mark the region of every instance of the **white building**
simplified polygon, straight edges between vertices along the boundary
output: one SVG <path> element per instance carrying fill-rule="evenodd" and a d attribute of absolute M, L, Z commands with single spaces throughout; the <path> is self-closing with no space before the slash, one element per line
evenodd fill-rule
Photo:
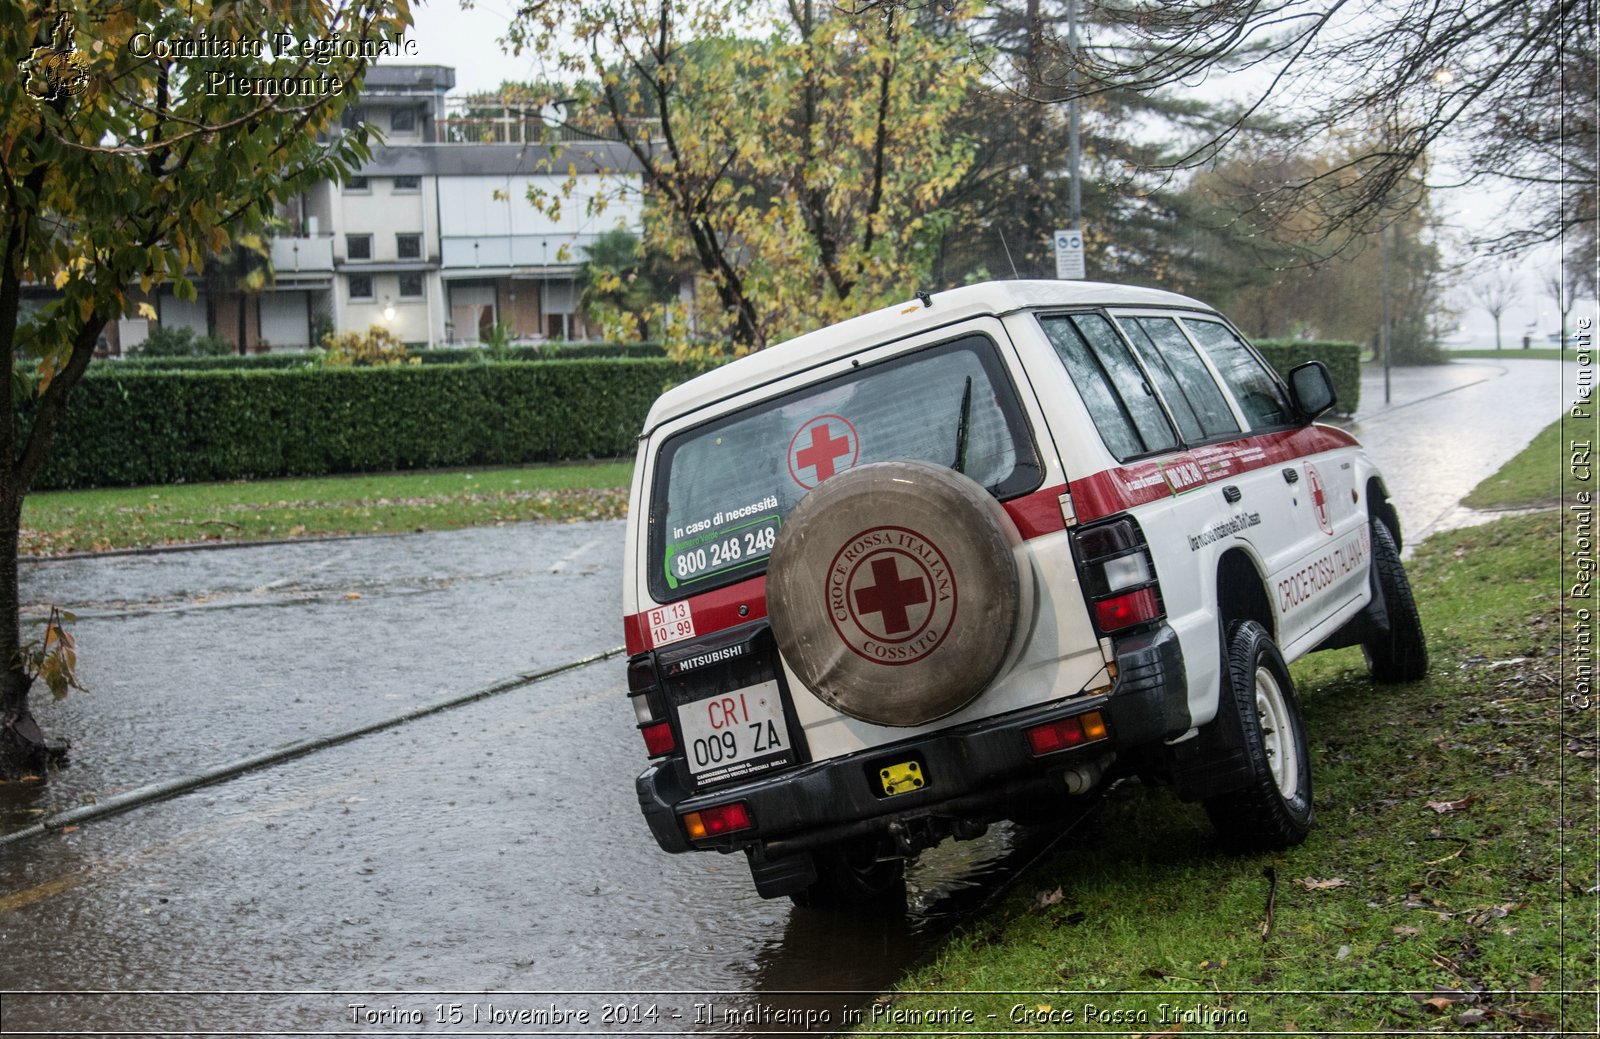
<path fill-rule="evenodd" d="M 496 120 L 499 133 L 480 133 L 475 120 L 446 118 L 446 95 L 455 83 L 454 69 L 443 66 L 377 66 L 368 71 L 359 104 L 346 111 L 346 125 L 365 121 L 383 134 L 369 161 L 347 183 L 320 182 L 280 207 L 287 225 L 271 243 L 272 286 L 259 294 L 240 294 L 218 279 L 195 281 L 202 297 L 190 303 L 164 292 L 155 300 L 160 322 L 212 332 L 249 351 L 306 349 L 330 329 L 363 331 L 373 324 L 388 328 L 410 345 L 477 343 L 501 323 L 516 341 L 589 338 L 577 309 L 576 276 L 589 243 L 617 227 L 641 234 L 642 201 L 636 163 L 620 143 L 578 139 L 557 146 L 499 141 L 538 138 L 536 119 Z M 130 318 L 119 323 L 116 347 L 124 351 L 144 338 L 146 322 Z M 550 219 L 529 201 L 530 191 L 561 199 L 558 219 Z M 604 212 L 591 212 L 590 200 L 604 200 Z"/>

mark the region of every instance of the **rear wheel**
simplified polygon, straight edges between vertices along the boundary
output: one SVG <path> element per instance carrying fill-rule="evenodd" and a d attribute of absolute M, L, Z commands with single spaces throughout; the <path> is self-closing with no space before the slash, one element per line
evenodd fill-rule
<path fill-rule="evenodd" d="M 884 854 L 889 850 L 885 842 L 876 838 L 859 838 L 816 850 L 813 854 L 817 876 L 815 884 L 789 896 L 797 906 L 816 909 L 873 909 L 891 912 L 903 910 L 905 902 L 904 858 Z"/>
<path fill-rule="evenodd" d="M 1230 845 L 1249 850 L 1281 849 L 1300 843 L 1309 831 L 1313 815 L 1310 760 L 1297 698 L 1284 660 L 1266 630 L 1257 621 L 1237 621 L 1230 630 L 1228 667 L 1219 711 L 1234 711 L 1248 781 L 1239 789 L 1207 799 L 1204 805 L 1216 829 Z"/>
<path fill-rule="evenodd" d="M 1386 626 L 1372 621 L 1361 645 L 1373 679 L 1380 684 L 1394 684 L 1420 680 L 1427 674 L 1428 660 L 1425 638 L 1410 586 L 1392 534 L 1382 520 L 1374 519 L 1371 524 L 1373 586 L 1375 596 L 1380 596 L 1387 619 Z"/>

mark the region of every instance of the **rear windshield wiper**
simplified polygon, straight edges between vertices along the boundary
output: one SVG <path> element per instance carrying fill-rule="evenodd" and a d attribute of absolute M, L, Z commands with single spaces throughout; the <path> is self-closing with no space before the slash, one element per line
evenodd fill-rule
<path fill-rule="evenodd" d="M 956 449 L 955 460 L 952 467 L 956 472 L 964 474 L 967 450 L 969 421 L 971 407 L 972 387 L 972 377 L 967 375 L 962 398 L 956 436 Z"/>

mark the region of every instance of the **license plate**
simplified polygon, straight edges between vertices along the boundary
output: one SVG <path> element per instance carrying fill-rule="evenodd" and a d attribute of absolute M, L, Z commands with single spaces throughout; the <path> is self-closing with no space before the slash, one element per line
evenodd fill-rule
<path fill-rule="evenodd" d="M 879 770 L 880 783 L 885 794 L 891 796 L 921 789 L 927 785 L 927 778 L 919 761 L 912 760 L 887 766 Z"/>
<path fill-rule="evenodd" d="M 690 772 L 699 785 L 735 778 L 776 767 L 793 759 L 778 683 L 774 680 L 687 703 L 678 708 L 680 728 Z"/>

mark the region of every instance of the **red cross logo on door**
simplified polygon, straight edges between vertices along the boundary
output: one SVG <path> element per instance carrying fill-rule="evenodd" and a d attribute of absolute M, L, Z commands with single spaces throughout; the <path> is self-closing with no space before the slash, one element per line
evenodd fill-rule
<path fill-rule="evenodd" d="M 1331 523 L 1327 506 L 1328 500 L 1325 486 L 1316 468 L 1308 462 L 1305 467 L 1307 473 L 1312 503 L 1318 526 L 1326 534 L 1330 535 L 1334 533 Z"/>
<path fill-rule="evenodd" d="M 854 466 L 859 456 L 859 438 L 853 425 L 841 416 L 829 414 L 816 417 L 803 424 L 791 440 L 788 450 L 789 471 L 796 482 L 808 490 L 839 472 Z"/>

